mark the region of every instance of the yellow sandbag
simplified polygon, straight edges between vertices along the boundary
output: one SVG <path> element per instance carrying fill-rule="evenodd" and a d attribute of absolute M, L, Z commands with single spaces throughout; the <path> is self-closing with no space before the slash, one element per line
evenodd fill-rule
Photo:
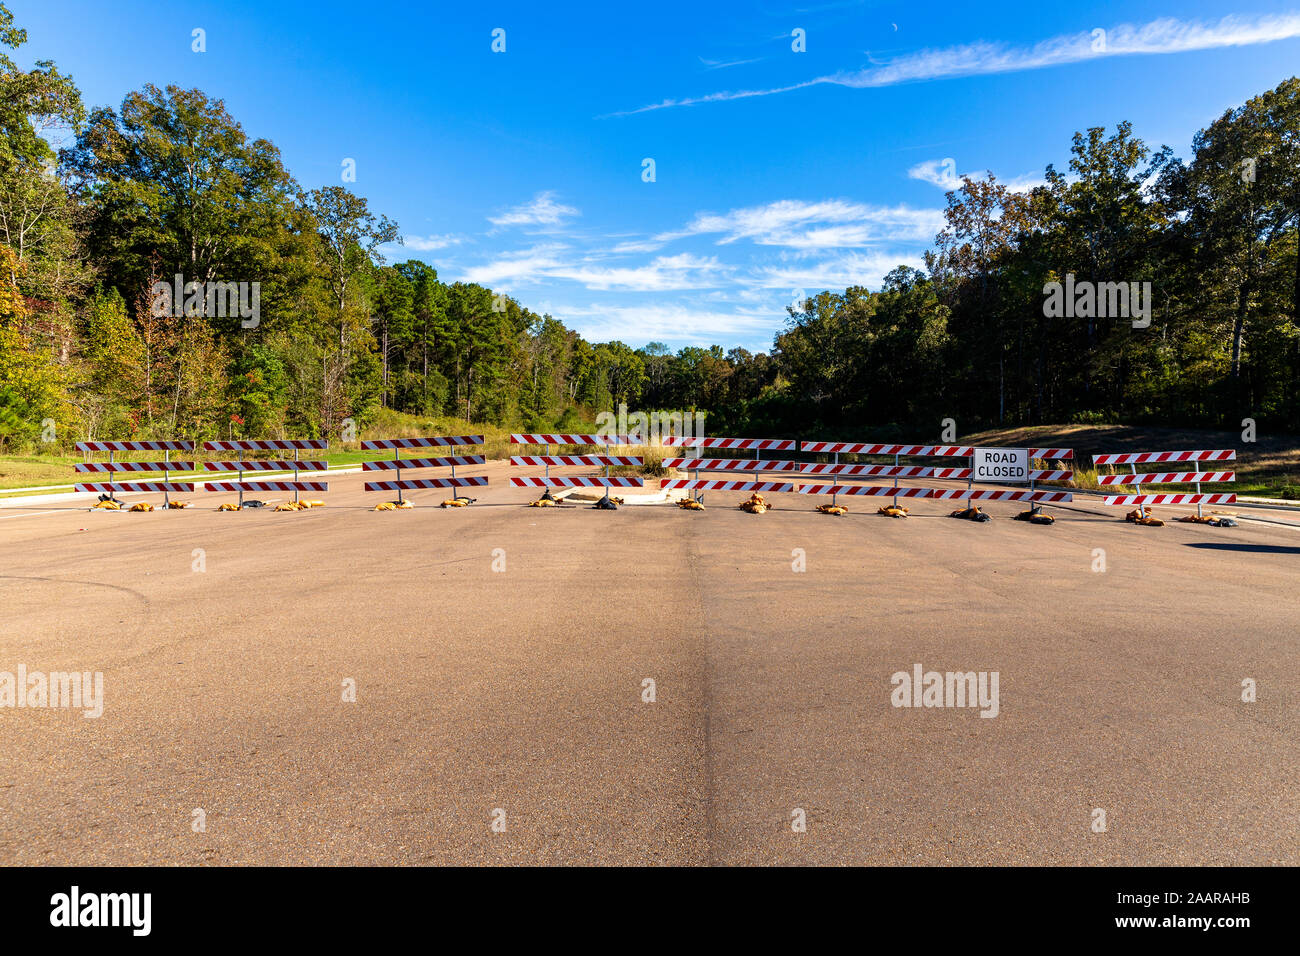
<path fill-rule="evenodd" d="M 1147 510 L 1144 517 L 1141 509 L 1135 509 L 1127 514 L 1125 520 L 1138 525 L 1158 527 L 1164 525 L 1163 521 L 1153 517 L 1151 511 Z"/>

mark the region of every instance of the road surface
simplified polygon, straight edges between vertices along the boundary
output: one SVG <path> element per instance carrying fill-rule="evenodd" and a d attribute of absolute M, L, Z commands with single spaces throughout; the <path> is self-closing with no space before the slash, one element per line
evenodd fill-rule
<path fill-rule="evenodd" d="M 440 491 L 417 492 L 413 511 L 376 514 L 359 475 L 332 476 L 327 508 L 298 513 L 214 512 L 221 495 L 193 495 L 194 510 L 93 514 L 65 505 L 0 510 L 0 672 L 102 672 L 103 716 L 62 708 L 0 708 L 0 860 L 6 864 L 1300 864 L 1300 705 L 1300 527 L 1249 520 L 1237 528 L 1127 526 L 1119 510 L 1079 501 L 1048 528 L 1010 521 L 1017 504 L 991 502 L 987 525 L 942 518 L 952 503 L 918 501 L 910 519 L 876 517 L 877 499 L 850 500 L 846 518 L 814 514 L 807 496 L 785 495 L 762 517 L 734 510 L 741 493 L 708 493 L 702 514 L 666 507 L 524 509 L 534 492 L 506 487 L 507 467 L 488 464 L 492 483 L 472 508 L 439 510 Z M 893 707 L 893 673 L 923 670 L 998 673 L 998 710 Z M 1256 682 L 1257 700 L 1242 701 L 1245 680 Z"/>

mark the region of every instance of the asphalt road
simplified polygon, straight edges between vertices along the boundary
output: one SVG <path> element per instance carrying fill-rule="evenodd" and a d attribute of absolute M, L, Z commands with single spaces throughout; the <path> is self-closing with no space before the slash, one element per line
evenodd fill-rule
<path fill-rule="evenodd" d="M 103 716 L 66 709 L 0 708 L 0 862 L 7 864 L 768 864 L 1300 864 L 1300 653 L 1300 527 L 1250 521 L 1237 528 L 1127 526 L 1117 510 L 1082 501 L 1045 528 L 1008 520 L 1019 506 L 992 502 L 987 525 L 946 519 L 947 502 L 919 502 L 905 521 L 875 516 L 876 499 L 857 499 L 843 519 L 815 514 L 806 496 L 777 496 L 777 509 L 759 517 L 734 510 L 741 493 L 708 493 L 703 514 L 666 507 L 522 509 L 531 492 L 505 487 L 506 467 L 488 465 L 492 483 L 472 508 L 439 510 L 440 491 L 416 493 L 413 511 L 377 514 L 357 475 L 331 477 L 328 508 L 296 513 L 211 511 L 221 495 L 195 495 L 191 511 L 93 514 L 64 505 L 0 510 L 0 670 L 103 672 Z M 998 716 L 984 719 L 976 708 L 895 708 L 891 674 L 923 670 L 998 672 Z M 1241 701 L 1245 678 L 1257 682 L 1258 700 Z M 807 832 L 791 829 L 801 809 Z"/>

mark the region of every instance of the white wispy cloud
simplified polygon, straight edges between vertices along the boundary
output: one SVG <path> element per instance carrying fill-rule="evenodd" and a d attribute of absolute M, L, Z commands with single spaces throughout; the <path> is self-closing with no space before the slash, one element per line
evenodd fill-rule
<path fill-rule="evenodd" d="M 569 248 L 562 244 L 543 244 L 526 249 L 503 254 L 486 263 L 467 268 L 464 273 L 464 281 L 491 286 L 496 283 L 524 284 L 535 283 L 545 278 L 550 269 L 562 267 L 565 263 L 560 254 Z"/>
<path fill-rule="evenodd" d="M 699 56 L 700 63 L 708 70 L 726 69 L 731 67 L 750 64 L 758 62 L 765 58 L 761 57 L 726 61 L 709 60 Z"/>
<path fill-rule="evenodd" d="M 559 226 L 566 220 L 580 215 L 580 211 L 575 207 L 564 205 L 556 201 L 554 191 L 543 191 L 535 195 L 532 200 L 508 210 L 500 215 L 487 217 L 495 226 Z"/>
<path fill-rule="evenodd" d="M 571 248 L 563 244 L 546 244 L 501 255 L 489 262 L 465 269 L 464 280 L 487 285 L 504 282 L 516 285 L 535 285 L 553 281 L 568 281 L 578 283 L 591 290 L 609 291 L 660 292 L 710 288 L 721 284 L 731 269 L 712 257 L 700 258 L 687 253 L 673 256 L 661 256 L 641 265 L 615 266 L 595 265 L 591 256 L 581 258 L 568 254 Z"/>
<path fill-rule="evenodd" d="M 441 235 L 418 236 L 408 235 L 403 237 L 404 246 L 411 250 L 425 252 L 438 250 L 457 245 L 464 241 L 463 238 L 451 234 Z"/>
<path fill-rule="evenodd" d="M 621 267 L 599 267 L 584 265 L 557 268 L 548 271 L 548 277 L 579 282 L 591 290 L 660 291 L 698 289 L 719 285 L 722 276 L 730 269 L 713 257 L 699 258 L 687 253 L 673 256 L 657 257 L 645 265 Z"/>
<path fill-rule="evenodd" d="M 586 306 L 551 306 L 551 312 L 592 342 L 616 339 L 635 345 L 651 341 L 666 341 L 704 346 L 724 342 L 768 342 L 781 320 L 771 311 L 753 312 L 742 310 L 723 311 L 687 302 L 666 302 L 619 306 L 596 305 Z"/>
<path fill-rule="evenodd" d="M 759 206 L 735 209 L 723 214 L 702 212 L 681 231 L 660 234 L 656 239 L 668 241 L 689 236 L 718 234 L 717 244 L 724 245 L 747 239 L 756 244 L 801 249 L 828 249 L 861 246 L 880 241 L 930 241 L 944 225 L 942 210 L 915 209 L 905 205 L 891 207 L 875 206 L 836 199 L 813 202 L 798 200 L 781 200 Z"/>
<path fill-rule="evenodd" d="M 909 178 L 927 182 L 948 192 L 961 186 L 961 179 L 956 173 L 955 161 L 950 158 L 926 160 L 912 167 L 908 171 Z"/>
<path fill-rule="evenodd" d="M 850 286 L 879 287 L 888 273 L 900 265 L 924 270 L 924 260 L 918 254 L 881 253 L 856 253 L 815 261 L 797 259 L 762 268 L 754 277 L 754 281 L 763 287 L 790 290 L 844 289 Z"/>
<path fill-rule="evenodd" d="M 955 161 L 951 158 L 925 160 L 910 168 L 907 173 L 910 178 L 929 183 L 947 192 L 960 188 L 964 177 L 968 176 L 973 179 L 982 179 L 989 175 L 988 171 L 973 173 L 956 174 Z M 1027 174 L 1007 180 L 999 180 L 1011 193 L 1026 193 L 1038 186 L 1046 185 L 1046 179 L 1040 174 Z"/>
<path fill-rule="evenodd" d="M 620 255 L 655 252 L 659 250 L 667 243 L 663 240 L 655 239 L 630 239 L 618 243 L 612 248 L 611 252 L 616 255 Z"/>
<path fill-rule="evenodd" d="M 1300 13 L 1256 16 L 1227 16 L 1216 22 L 1161 18 L 1141 25 L 1123 24 L 1107 29 L 1060 35 L 1026 46 L 984 42 L 920 51 L 864 69 L 820 76 L 798 83 L 773 88 L 717 92 L 697 97 L 671 99 L 610 115 L 627 115 L 654 110 L 771 95 L 827 84 L 856 88 L 886 87 L 902 83 L 1031 70 L 1115 56 L 1168 54 L 1268 43 L 1300 36 Z"/>

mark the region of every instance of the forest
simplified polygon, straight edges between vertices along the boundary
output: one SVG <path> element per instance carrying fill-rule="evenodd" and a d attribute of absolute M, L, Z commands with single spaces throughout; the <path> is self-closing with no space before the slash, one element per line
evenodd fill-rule
<path fill-rule="evenodd" d="M 445 279 L 419 260 L 388 261 L 400 240 L 399 225 L 343 185 L 304 190 L 269 140 L 250 137 L 221 101 L 195 89 L 143 87 L 115 106 L 87 106 L 71 77 L 47 60 L 26 71 L 12 58 L 27 36 L 0 4 L 0 153 L 0 452 L 26 452 L 86 439 L 337 436 L 348 421 L 363 429 L 386 411 L 425 420 L 450 417 L 531 431 L 575 429 L 623 403 L 637 410 L 705 411 L 712 434 L 858 435 L 911 427 L 934 433 L 942 417 L 961 416 L 963 432 L 982 425 L 1142 423 L 1235 428 L 1244 416 L 1283 431 L 1300 431 L 1300 255 L 1300 80 L 1291 78 L 1219 117 L 1196 135 L 1187 159 L 1143 142 L 1127 122 L 1076 133 L 1066 169 L 1046 168 L 1043 186 L 1013 192 L 992 176 L 966 179 L 947 196 L 946 221 L 920 271 L 900 266 L 877 289 L 825 290 L 790 309 L 766 354 L 719 345 L 671 350 L 661 343 L 589 342 L 562 322 L 484 286 Z M 1110 314 L 1048 314 L 1046 288 L 1069 282 L 1150 284 L 1148 326 Z M 257 282 L 256 319 L 200 292 L 171 308 L 158 307 L 157 283 L 187 289 Z"/>

